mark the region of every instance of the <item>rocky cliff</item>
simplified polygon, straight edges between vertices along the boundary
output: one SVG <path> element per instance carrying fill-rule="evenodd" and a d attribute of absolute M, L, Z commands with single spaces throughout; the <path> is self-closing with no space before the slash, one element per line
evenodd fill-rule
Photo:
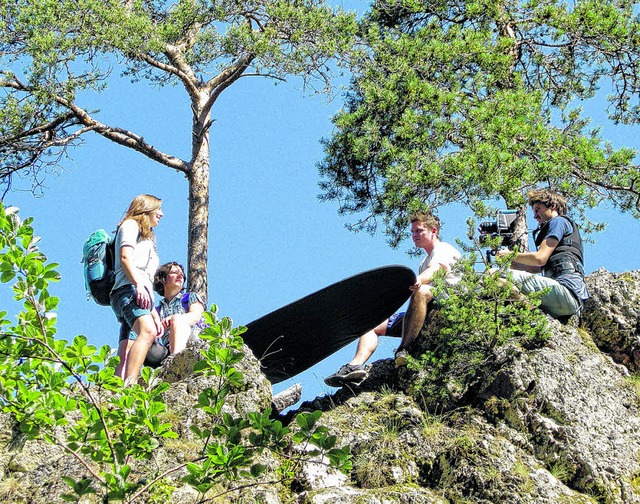
<path fill-rule="evenodd" d="M 471 393 L 461 394 L 455 402 L 442 406 L 424 399 L 414 386 L 421 370 L 412 369 L 395 370 L 390 359 L 372 362 L 368 378 L 357 388 L 345 388 L 301 405 L 298 411 L 323 410 L 322 423 L 338 436 L 338 444 L 350 444 L 353 456 L 353 469 L 347 476 L 313 462 L 296 469 L 293 482 L 247 487 L 219 499 L 215 502 L 315 503 L 633 503 L 640 502 L 640 382 L 635 376 L 640 360 L 640 271 L 615 274 L 600 270 L 587 277 L 592 296 L 580 318 L 562 324 L 550 318 L 551 338 L 531 349 L 509 344 L 497 351 L 491 371 L 478 377 Z M 83 469 L 61 450 L 45 442 L 25 441 L 10 417 L 0 417 L 0 502 L 59 503 L 66 488 L 60 477 L 66 474 L 81 474 Z M 160 470 L 192 459 L 200 449 L 188 427 L 198 425 L 200 413 L 192 408 L 194 397 L 205 387 L 213 385 L 190 371 L 198 358 L 198 348 L 189 348 L 170 362 L 160 373 L 173 384 L 163 397 L 181 438 L 164 442 L 153 461 Z M 271 401 L 270 385 L 259 371 L 259 363 L 249 355 L 242 361 L 246 385 L 227 402 L 230 413 L 266 409 Z M 197 502 L 197 492 L 182 483 L 179 470 L 166 476 L 165 493 L 146 498 L 146 502 Z M 275 475 L 282 461 L 264 456 L 271 475 Z M 438 326 L 432 323 L 426 326 L 424 338 Z M 286 423 L 297 414 L 292 411 L 281 419 Z"/>

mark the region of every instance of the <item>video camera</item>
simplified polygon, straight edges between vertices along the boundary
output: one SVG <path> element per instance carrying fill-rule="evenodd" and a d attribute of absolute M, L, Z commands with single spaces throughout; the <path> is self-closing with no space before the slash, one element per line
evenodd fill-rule
<path fill-rule="evenodd" d="M 483 245 L 491 238 L 501 237 L 502 240 L 499 246 L 508 246 L 511 242 L 514 235 L 514 224 L 517 214 L 517 210 L 497 210 L 495 221 L 485 221 L 480 223 L 478 230 L 480 234 L 479 240 L 481 245 Z"/>

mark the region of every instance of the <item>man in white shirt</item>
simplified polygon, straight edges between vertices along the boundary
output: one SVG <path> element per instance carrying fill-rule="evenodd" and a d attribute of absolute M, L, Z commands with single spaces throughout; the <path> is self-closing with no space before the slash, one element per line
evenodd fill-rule
<path fill-rule="evenodd" d="M 411 217 L 411 233 L 415 246 L 425 250 L 427 255 L 420 264 L 415 284 L 408 286 L 412 293 L 406 313 L 397 313 L 367 333 L 360 337 L 354 358 L 335 373 L 325 378 L 325 384 L 334 387 L 362 381 L 367 375 L 364 365 L 377 348 L 379 336 L 398 336 L 402 338 L 399 346 L 395 353 L 395 367 L 406 366 L 407 360 L 407 349 L 417 337 L 425 322 L 429 304 L 434 298 L 431 282 L 436 272 L 443 270 L 447 272 L 446 282 L 453 284 L 459 282 L 460 278 L 452 272 L 452 266 L 461 256 L 458 250 L 451 245 L 440 240 L 440 223 L 438 217 L 426 212 L 418 212 Z"/>

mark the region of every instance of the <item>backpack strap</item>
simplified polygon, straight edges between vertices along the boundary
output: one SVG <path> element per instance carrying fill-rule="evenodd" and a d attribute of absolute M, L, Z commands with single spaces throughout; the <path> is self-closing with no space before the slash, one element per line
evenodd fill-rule
<path fill-rule="evenodd" d="M 185 313 L 188 313 L 189 311 L 189 298 L 190 294 L 189 292 L 185 292 L 182 297 L 181 302 L 183 307 L 185 311 Z"/>
<path fill-rule="evenodd" d="M 181 302 L 183 307 L 186 313 L 190 312 L 189 311 L 190 306 L 189 304 L 190 292 L 186 291 L 183 295 L 181 299 Z M 204 323 L 204 319 L 201 318 L 193 327 L 197 327 L 201 329 L 208 326 Z"/>

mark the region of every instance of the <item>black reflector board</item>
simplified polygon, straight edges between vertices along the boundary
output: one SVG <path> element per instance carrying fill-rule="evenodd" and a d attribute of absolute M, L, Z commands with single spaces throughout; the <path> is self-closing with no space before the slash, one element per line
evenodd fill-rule
<path fill-rule="evenodd" d="M 378 268 L 358 274 L 331 285 L 272 312 L 246 325 L 247 331 L 242 335 L 245 342 L 260 361 L 265 375 L 274 384 L 289 378 L 311 367 L 375 327 L 394 313 L 408 300 L 411 294 L 409 287 L 415 283 L 415 273 L 405 266 L 394 265 Z"/>

